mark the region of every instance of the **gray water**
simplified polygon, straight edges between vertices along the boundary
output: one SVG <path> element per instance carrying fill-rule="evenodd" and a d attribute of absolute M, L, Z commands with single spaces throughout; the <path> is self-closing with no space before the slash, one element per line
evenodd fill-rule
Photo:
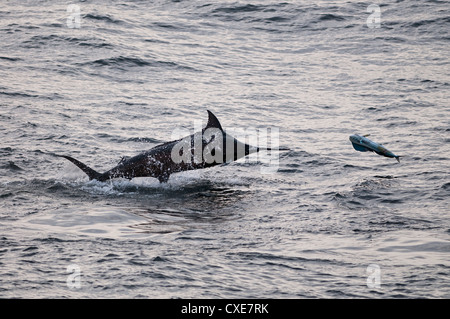
<path fill-rule="evenodd" d="M 0 298 L 446 298 L 450 297 L 449 141 L 450 137 L 449 1 L 397 1 L 375 2 L 321 1 L 73 1 L 81 11 L 68 10 L 69 1 L 1 1 L 0 15 Z M 279 166 L 270 174 L 262 174 L 263 163 L 243 159 L 228 165 L 172 175 L 166 185 L 150 177 L 106 182 L 89 181 L 82 171 L 64 159 L 53 157 L 49 153 L 69 155 L 104 173 L 125 156 L 133 156 L 171 139 L 174 129 L 192 130 L 196 121 L 206 121 L 208 108 L 216 114 L 224 128 L 279 128 L 279 145 L 291 149 L 279 153 Z M 353 133 L 366 134 L 401 157 L 401 162 L 375 154 L 356 152 L 347 138 Z M 372 3 L 378 4 L 379 12 L 367 10 Z"/>

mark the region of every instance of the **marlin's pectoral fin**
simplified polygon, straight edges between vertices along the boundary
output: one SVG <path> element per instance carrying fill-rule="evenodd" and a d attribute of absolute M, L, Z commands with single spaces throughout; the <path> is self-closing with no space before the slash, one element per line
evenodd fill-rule
<path fill-rule="evenodd" d="M 169 176 L 171 175 L 167 174 L 163 174 L 165 175 L 161 175 L 157 177 L 160 183 L 167 183 L 169 179 Z"/>
<path fill-rule="evenodd" d="M 352 143 L 353 148 L 358 151 L 362 152 L 366 152 L 370 150 L 369 149 L 365 147 L 355 143 Z"/>

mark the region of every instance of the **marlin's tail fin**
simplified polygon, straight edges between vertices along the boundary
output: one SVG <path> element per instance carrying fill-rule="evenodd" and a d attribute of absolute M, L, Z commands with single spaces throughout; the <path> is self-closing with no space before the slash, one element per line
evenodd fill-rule
<path fill-rule="evenodd" d="M 57 156 L 65 158 L 70 161 L 78 167 L 85 173 L 87 174 L 90 180 L 97 179 L 102 175 L 101 173 L 97 172 L 89 167 L 83 163 L 69 156 L 61 155 L 57 155 Z"/>
<path fill-rule="evenodd" d="M 404 157 L 402 156 L 395 156 L 395 157 L 398 162 L 399 164 L 400 162 L 400 157 Z"/>

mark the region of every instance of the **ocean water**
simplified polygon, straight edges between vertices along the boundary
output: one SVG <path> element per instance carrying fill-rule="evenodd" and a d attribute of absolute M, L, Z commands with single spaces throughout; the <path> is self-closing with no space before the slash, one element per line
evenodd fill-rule
<path fill-rule="evenodd" d="M 450 298 L 450 148 L 450 18 L 448 1 L 391 1 L 379 2 L 321 1 L 36 1 L 1 1 L 0 17 L 0 298 Z M 224 166 L 172 175 L 167 185 L 150 178 L 105 182 L 89 181 L 82 171 L 66 160 L 48 155 L 53 153 L 73 156 L 100 172 L 110 169 L 124 156 L 133 156 L 171 139 L 176 130 L 193 130 L 197 120 L 205 123 L 208 109 L 215 113 L 224 128 L 279 129 L 279 145 L 291 149 L 280 153 L 276 169 L 264 175 L 261 160 L 241 160 Z M 347 138 L 353 133 L 366 134 L 403 158 L 399 164 L 395 159 L 355 151 Z"/>

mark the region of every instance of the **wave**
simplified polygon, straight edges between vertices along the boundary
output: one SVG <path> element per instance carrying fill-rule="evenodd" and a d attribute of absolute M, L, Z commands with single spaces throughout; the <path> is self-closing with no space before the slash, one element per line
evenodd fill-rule
<path fill-rule="evenodd" d="M 450 21 L 450 17 L 446 16 L 448 17 L 444 17 L 433 19 L 423 20 L 411 22 L 406 25 L 413 28 L 417 28 L 422 26 L 433 25 L 447 25 Z"/>
<path fill-rule="evenodd" d="M 125 22 L 121 20 L 115 18 L 110 15 L 103 15 L 91 13 L 85 14 L 87 15 L 82 16 L 82 19 L 85 19 L 98 21 L 115 24 L 121 24 Z"/>
<path fill-rule="evenodd" d="M 245 21 L 255 23 L 261 22 L 265 24 L 272 23 L 280 23 L 292 20 L 295 16 L 295 6 L 284 3 L 278 4 L 258 5 L 248 4 L 244 5 L 240 4 L 217 7 L 209 11 L 206 15 L 217 18 L 223 19 L 229 21 Z"/>
<path fill-rule="evenodd" d="M 10 147 L 3 147 L 5 148 L 0 148 L 0 153 L 4 153 L 9 154 L 13 152 L 14 150 Z"/>
<path fill-rule="evenodd" d="M 57 196 L 63 198 L 75 198 L 95 200 L 101 200 L 105 198 L 116 198 L 119 204 L 130 200 L 136 204 L 140 202 L 144 203 L 148 200 L 166 202 L 172 199 L 176 201 L 184 197 L 188 197 L 203 198 L 211 200 L 218 199 L 225 199 L 231 197 L 238 197 L 246 194 L 246 190 L 235 189 L 234 186 L 242 186 L 242 181 L 233 179 L 213 181 L 203 178 L 198 174 L 194 172 L 187 172 L 172 175 L 168 183 L 162 184 L 155 178 L 136 178 L 132 180 L 122 179 L 116 179 L 105 182 L 100 182 L 96 180 L 88 181 L 84 176 L 78 174 L 72 176 L 64 175 L 57 178 L 47 179 L 39 179 L 37 178 L 13 182 L 9 182 L 2 185 L 7 187 L 8 192 L 14 195 L 22 193 L 26 193 L 32 196 Z M 0 164 L 0 169 L 24 170 L 11 161 L 3 165 Z M 197 201 L 191 203 L 196 206 Z"/>
<path fill-rule="evenodd" d="M 19 61 L 23 60 L 21 58 L 17 58 L 2 56 L 0 56 L 0 60 L 4 60 L 16 62 L 14 61 Z"/>
<path fill-rule="evenodd" d="M 216 13 L 220 12 L 227 13 L 231 13 L 252 12 L 265 10 L 264 9 L 268 6 L 264 5 L 256 5 L 248 4 L 246 5 L 240 5 L 234 6 L 220 7 L 213 10 L 212 9 L 212 13 Z"/>
<path fill-rule="evenodd" d="M 12 97 L 18 97 L 31 98 L 35 98 L 40 97 L 39 95 L 35 95 L 21 92 L 14 92 L 0 91 L 0 95 L 4 95 Z"/>
<path fill-rule="evenodd" d="M 100 59 L 84 63 L 86 65 L 108 66 L 127 66 L 131 67 L 136 66 L 147 66 L 151 65 L 151 63 L 139 58 L 138 58 L 119 56 L 120 57 L 116 57 Z"/>
<path fill-rule="evenodd" d="M 52 100 L 61 99 L 62 97 L 61 95 L 57 93 L 53 93 L 48 95 L 41 95 L 28 93 L 22 92 L 13 92 L 6 90 L 2 90 L 4 89 L 0 87 L 0 96 L 3 95 L 8 97 L 17 98 L 36 98 L 41 99 Z"/>
<path fill-rule="evenodd" d="M 318 19 L 318 21 L 340 21 L 347 20 L 342 16 L 341 16 L 333 14 L 322 14 Z"/>
<path fill-rule="evenodd" d="M 197 71 L 193 68 L 188 66 L 181 65 L 177 63 L 170 61 L 150 60 L 146 60 L 141 58 L 135 57 L 129 57 L 120 55 L 116 57 L 104 58 L 86 62 L 79 63 L 78 65 L 97 67 L 111 67 L 120 69 L 124 69 L 136 67 L 145 67 L 164 68 L 162 69 L 171 68 L 180 69 L 184 70 Z"/>
<path fill-rule="evenodd" d="M 9 161 L 7 164 L 0 166 L 1 169 L 5 169 L 15 171 L 22 171 L 23 169 L 16 165 L 13 161 Z"/>
<path fill-rule="evenodd" d="M 69 36 L 54 34 L 49 35 L 36 35 L 22 42 L 22 47 L 29 49 L 30 48 L 36 48 L 48 45 L 53 45 L 58 44 L 67 45 L 67 44 L 80 46 L 84 47 L 99 48 L 110 48 L 114 46 L 103 39 L 95 37 L 79 37 Z M 16 61 L 20 59 L 16 58 L 10 58 L 6 57 L 3 59 L 8 59 L 12 61 Z"/>
<path fill-rule="evenodd" d="M 145 137 L 133 137 L 125 140 L 125 142 L 130 142 L 147 143 L 163 143 L 166 142 L 158 139 Z"/>
<path fill-rule="evenodd" d="M 249 23 L 253 24 L 255 29 L 271 32 L 281 33 L 298 31 L 299 28 L 304 29 L 312 28 L 317 31 L 317 24 L 325 24 L 324 29 L 332 22 L 338 22 L 333 24 L 333 28 L 336 28 L 336 23 L 343 24 L 339 26 L 347 28 L 355 26 L 354 21 L 349 24 L 350 18 L 346 15 L 340 14 L 339 8 L 335 7 L 328 8 L 330 13 L 324 13 L 322 7 L 313 5 L 303 6 L 293 3 L 280 3 L 259 5 L 247 4 L 245 5 L 239 4 L 215 7 L 205 14 L 210 17 L 217 18 L 221 20 Z"/>

